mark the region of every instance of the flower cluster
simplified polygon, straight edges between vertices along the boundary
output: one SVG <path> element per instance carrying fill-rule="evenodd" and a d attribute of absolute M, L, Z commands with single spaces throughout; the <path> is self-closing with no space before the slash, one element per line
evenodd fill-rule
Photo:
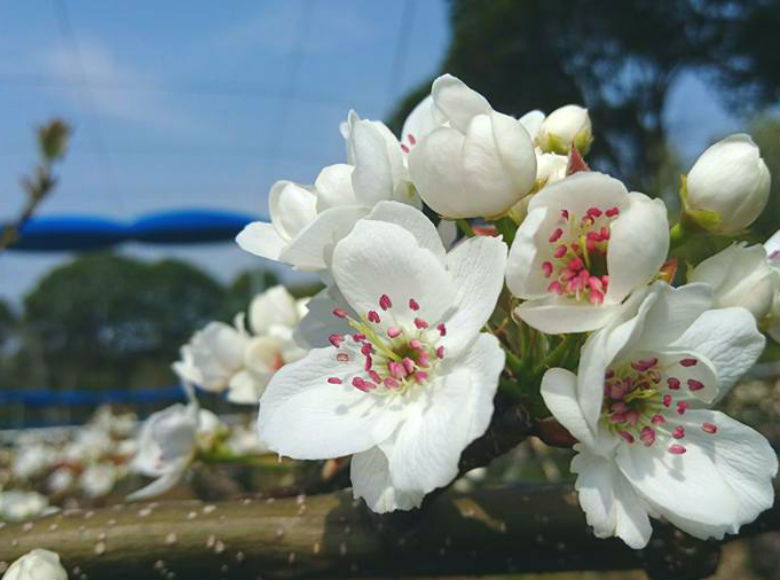
<path fill-rule="evenodd" d="M 243 330 L 214 322 L 182 350 L 181 376 L 209 390 L 228 390 L 228 399 L 259 397 L 258 434 L 271 451 L 297 460 L 349 457 L 354 495 L 376 512 L 416 509 L 427 494 L 457 478 L 461 453 L 488 429 L 498 400 L 513 399 L 540 421 L 550 417 L 577 440 L 572 464 L 580 502 L 598 537 L 617 536 L 636 549 L 648 544 L 652 517 L 662 517 L 695 536 L 712 539 L 734 532 L 772 505 L 777 457 L 762 435 L 713 408 L 760 358 L 767 335 L 780 339 L 780 233 L 764 245 L 746 245 L 747 229 L 763 210 L 768 198 L 769 174 L 756 146 L 747 135 L 734 135 L 709 148 L 682 180 L 680 221 L 671 227 L 664 201 L 629 189 L 616 178 L 589 169 L 584 159 L 594 139 L 587 109 L 570 104 L 548 114 L 533 110 L 518 119 L 493 109 L 488 100 L 455 77 L 444 75 L 433 83 L 431 93 L 411 112 L 398 138 L 384 125 L 351 112 L 342 127 L 347 161 L 324 168 L 311 186 L 279 180 L 269 193 L 271 223 L 251 223 L 236 239 L 245 251 L 320 275 L 326 287 L 310 301 L 300 319 L 291 299 L 275 288 L 271 306 L 249 310 L 254 339 Z M 182 408 L 176 429 L 195 431 L 195 410 Z M 711 256 L 705 252 L 714 245 L 687 243 L 708 236 L 725 249 Z M 285 327 L 281 335 L 268 329 L 278 323 Z"/>

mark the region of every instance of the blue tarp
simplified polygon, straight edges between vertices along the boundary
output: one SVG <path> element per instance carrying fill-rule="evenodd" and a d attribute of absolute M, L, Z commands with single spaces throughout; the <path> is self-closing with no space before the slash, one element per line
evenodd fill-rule
<path fill-rule="evenodd" d="M 8 249 L 20 251 L 81 251 L 105 248 L 124 242 L 132 241 L 155 244 L 187 244 L 232 241 L 246 224 L 263 218 L 241 213 L 218 210 L 187 209 L 154 213 L 143 216 L 131 223 L 91 216 L 78 215 L 33 217 L 22 227 L 20 239 Z"/>
<path fill-rule="evenodd" d="M 43 407 L 84 405 L 95 406 L 102 404 L 142 404 L 184 400 L 184 395 L 181 386 L 170 386 L 151 389 L 131 390 L 83 391 L 66 390 L 62 391 L 47 389 L 21 390 L 0 390 L 0 405 L 5 405 L 13 403 L 22 403 L 27 407 Z"/>

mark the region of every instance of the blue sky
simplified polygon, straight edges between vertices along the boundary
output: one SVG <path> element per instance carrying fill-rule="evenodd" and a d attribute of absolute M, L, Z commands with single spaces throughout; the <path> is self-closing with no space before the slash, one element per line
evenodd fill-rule
<path fill-rule="evenodd" d="M 74 213 L 129 218 L 149 211 L 187 207 L 213 207 L 265 214 L 267 189 L 278 178 L 311 183 L 322 166 L 344 160 L 343 144 L 337 127 L 351 107 L 367 118 L 385 118 L 402 95 L 438 70 L 450 38 L 444 0 L 400 0 L 392 3 L 351 0 L 309 0 L 156 2 L 148 0 L 125 2 L 46 0 L 0 0 L 0 218 L 14 216 L 23 200 L 17 178 L 34 161 L 31 127 L 56 114 L 77 127 L 67 163 L 61 168 L 61 188 L 42 206 L 39 215 Z M 706 85 L 692 75 L 683 75 L 669 98 L 665 118 L 672 142 L 690 158 L 718 134 L 736 129 L 740 124 L 723 111 Z M 224 280 L 260 262 L 231 244 L 183 248 L 127 246 L 121 251 L 152 260 L 167 255 L 192 261 Z M 17 301 L 48 269 L 70 256 L 6 253 L 0 260 L 0 297 Z"/>

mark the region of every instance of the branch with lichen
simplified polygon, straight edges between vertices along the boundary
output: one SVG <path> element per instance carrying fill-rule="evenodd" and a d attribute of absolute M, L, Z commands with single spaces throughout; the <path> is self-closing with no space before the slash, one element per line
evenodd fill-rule
<path fill-rule="evenodd" d="M 97 511 L 73 510 L 22 524 L 7 525 L 0 530 L 0 561 L 9 562 L 34 548 L 44 547 L 59 553 L 72 578 L 249 578 L 375 577 L 465 575 L 577 570 L 616 570 L 644 568 L 652 578 L 703 578 L 715 571 L 719 558 L 720 543 L 699 541 L 661 524 L 647 550 L 633 551 L 618 540 L 598 540 L 590 534 L 570 486 L 549 486 L 545 487 L 492 489 L 463 494 L 447 491 L 426 504 L 423 517 L 411 517 L 407 526 L 388 525 L 388 520 L 371 515 L 348 491 L 283 499 L 253 497 L 214 504 L 193 501 L 118 505 Z M 743 528 L 743 536 L 779 528 L 772 511 L 767 511 L 754 523 Z"/>

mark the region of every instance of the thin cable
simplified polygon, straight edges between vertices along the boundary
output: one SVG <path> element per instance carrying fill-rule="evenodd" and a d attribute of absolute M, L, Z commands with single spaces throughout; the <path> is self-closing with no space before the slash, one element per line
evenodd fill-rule
<path fill-rule="evenodd" d="M 92 117 L 92 141 L 102 160 L 101 166 L 104 185 L 110 194 L 117 197 L 118 204 L 121 212 L 124 213 L 124 199 L 115 186 L 112 161 L 105 142 L 101 119 L 99 117 L 79 48 L 74 29 L 72 25 L 65 0 L 53 0 L 53 8 L 60 26 L 61 33 L 66 43 L 70 45 L 70 49 L 73 55 L 76 65 L 74 84 L 79 85 L 84 106 L 88 115 Z"/>

